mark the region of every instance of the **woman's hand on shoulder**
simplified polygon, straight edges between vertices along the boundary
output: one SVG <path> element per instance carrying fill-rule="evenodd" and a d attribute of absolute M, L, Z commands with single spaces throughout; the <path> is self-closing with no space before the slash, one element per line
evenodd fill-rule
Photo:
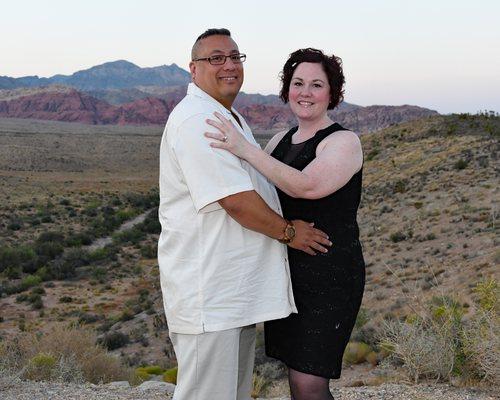
<path fill-rule="evenodd" d="M 216 128 L 219 132 L 205 132 L 205 137 L 217 140 L 210 143 L 211 147 L 223 149 L 227 150 L 238 157 L 245 159 L 254 146 L 249 142 L 246 139 L 237 129 L 231 120 L 226 118 L 221 114 L 215 111 L 214 115 L 218 120 L 206 119 L 206 123 Z"/>

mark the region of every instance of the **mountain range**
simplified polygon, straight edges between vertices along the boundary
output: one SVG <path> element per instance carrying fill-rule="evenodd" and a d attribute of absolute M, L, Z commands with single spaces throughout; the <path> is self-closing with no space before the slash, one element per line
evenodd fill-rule
<path fill-rule="evenodd" d="M 92 124 L 145 125 L 161 125 L 165 123 L 172 109 L 185 95 L 187 85 L 190 81 L 190 73 L 174 64 L 148 68 L 143 68 L 124 60 L 101 64 L 69 75 L 57 75 L 47 78 L 32 76 L 17 78 L 0 76 L 0 117 L 51 120 Z M 435 111 L 415 106 L 383 106 L 377 105 L 364 107 L 343 102 L 336 110 L 330 112 L 331 117 L 349 129 L 362 133 L 374 131 L 398 123 L 439 114 Z M 274 131 L 287 128 L 295 124 L 295 117 L 276 95 L 249 94 L 241 92 L 235 102 L 235 106 L 246 119 L 253 129 L 261 131 Z"/>

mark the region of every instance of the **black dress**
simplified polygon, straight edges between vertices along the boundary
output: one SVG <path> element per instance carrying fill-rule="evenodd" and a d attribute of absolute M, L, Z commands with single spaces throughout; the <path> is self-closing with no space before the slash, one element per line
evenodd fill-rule
<path fill-rule="evenodd" d="M 298 313 L 283 319 L 265 322 L 265 346 L 267 355 L 282 361 L 289 367 L 301 372 L 328 378 L 339 379 L 341 372 L 343 353 L 350 337 L 362 299 L 365 281 L 365 267 L 359 237 L 359 231 L 356 218 L 361 192 L 362 170 L 359 170 L 344 187 L 325 197 L 314 200 L 293 198 L 278 190 L 284 217 L 290 220 L 297 219 L 315 223 L 315 227 L 322 230 L 328 234 L 333 245 L 326 254 L 318 253 L 315 257 L 288 247 L 288 251 L 293 291 Z M 291 138 L 298 128 L 291 129 L 282 139 L 272 153 L 273 157 L 299 170 L 303 169 L 314 159 L 317 145 L 329 135 L 344 128 L 337 123 L 317 132 L 314 137 L 300 144 L 291 144 Z"/>

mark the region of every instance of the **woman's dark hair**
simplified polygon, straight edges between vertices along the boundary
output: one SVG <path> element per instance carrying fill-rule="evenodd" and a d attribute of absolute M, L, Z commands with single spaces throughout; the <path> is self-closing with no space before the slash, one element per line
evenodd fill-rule
<path fill-rule="evenodd" d="M 344 89 L 345 79 L 342 68 L 342 60 L 334 55 L 330 56 L 326 55 L 320 50 L 312 48 L 304 48 L 291 53 L 280 74 L 280 78 L 282 83 L 282 87 L 279 96 L 285 104 L 289 101 L 289 90 L 291 81 L 295 70 L 299 64 L 305 62 L 321 64 L 323 69 L 327 76 L 330 89 L 330 102 L 328 106 L 329 110 L 334 108 L 344 100 Z"/>

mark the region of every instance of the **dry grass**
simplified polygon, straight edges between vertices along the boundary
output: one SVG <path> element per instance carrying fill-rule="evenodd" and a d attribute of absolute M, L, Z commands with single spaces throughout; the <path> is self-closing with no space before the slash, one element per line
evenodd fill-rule
<path fill-rule="evenodd" d="M 500 329 L 498 285 L 495 279 L 490 278 L 476 284 L 475 291 L 476 295 L 473 314 L 466 317 L 465 309 L 456 299 L 459 295 L 451 295 L 442 291 L 440 296 L 434 297 L 431 302 L 424 302 L 421 297 L 414 297 L 412 308 L 414 312 L 404 320 L 385 320 L 380 346 L 390 353 L 390 360 L 403 367 L 409 378 L 416 383 L 424 377 L 441 381 L 449 381 L 454 377 L 460 378 L 462 382 L 479 381 L 498 385 L 500 378 Z"/>
<path fill-rule="evenodd" d="M 3 342 L 0 348 L 1 367 L 5 371 L 17 373 L 22 379 L 45 380 L 60 380 L 68 382 L 79 382 L 86 381 L 94 383 L 106 382 L 130 379 L 131 371 L 122 365 L 121 361 L 108 353 L 105 349 L 96 344 L 96 335 L 93 331 L 79 327 L 65 327 L 61 325 L 55 325 L 48 333 L 39 335 L 32 333 L 21 334 L 14 339 Z"/>

